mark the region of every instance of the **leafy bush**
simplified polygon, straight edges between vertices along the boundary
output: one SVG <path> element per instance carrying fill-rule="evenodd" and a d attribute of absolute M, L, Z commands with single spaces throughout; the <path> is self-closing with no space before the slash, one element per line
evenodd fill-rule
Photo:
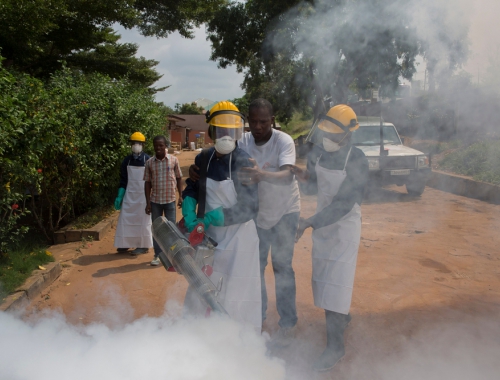
<path fill-rule="evenodd" d="M 52 232 L 76 216 L 94 207 L 109 203 L 114 196 L 118 185 L 119 167 L 122 160 L 129 153 L 128 138 L 134 131 L 140 131 L 148 137 L 146 149 L 152 150 L 152 136 L 163 133 L 166 122 L 164 108 L 154 101 L 153 96 L 148 90 L 134 86 L 125 80 L 117 81 L 100 74 L 86 76 L 66 69 L 56 73 L 46 83 L 27 75 L 8 72 L 0 66 L 0 130 L 2 137 L 0 144 L 0 225 L 1 252 L 5 251 L 8 239 L 15 240 L 18 233 L 26 231 L 19 226 L 19 218 L 29 213 L 49 242 L 52 238 Z"/>
<path fill-rule="evenodd" d="M 480 142 L 475 143 L 464 149 L 458 149 L 447 155 L 441 162 L 441 166 L 456 173 L 471 176 L 477 180 L 496 184 L 500 184 L 500 140 L 492 140 L 488 141 Z"/>

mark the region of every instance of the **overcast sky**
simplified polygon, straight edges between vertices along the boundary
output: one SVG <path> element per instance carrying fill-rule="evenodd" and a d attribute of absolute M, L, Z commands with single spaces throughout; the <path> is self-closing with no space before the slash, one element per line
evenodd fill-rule
<path fill-rule="evenodd" d="M 238 74 L 232 66 L 227 69 L 218 69 L 216 63 L 209 60 L 210 54 L 210 44 L 206 39 L 204 28 L 196 30 L 194 40 L 186 39 L 175 33 L 164 39 L 148 38 L 143 37 L 136 30 L 126 30 L 120 27 L 115 28 L 122 36 L 122 42 L 133 42 L 139 44 L 138 56 L 160 61 L 157 70 L 164 76 L 156 83 L 157 87 L 172 85 L 168 89 L 157 95 L 157 99 L 172 107 L 177 103 L 191 102 L 199 98 L 207 98 L 214 101 L 230 99 L 240 97 L 244 94 L 240 87 L 243 78 L 243 74 Z M 472 55 L 465 68 L 477 80 L 478 75 L 482 76 L 488 65 L 488 58 L 494 54 L 500 47 L 500 24 L 497 19 L 500 12 L 500 0 L 476 0 L 466 3 L 468 7 L 462 11 L 467 13 L 471 21 L 470 34 Z M 423 79 L 425 67 L 420 65 L 414 79 Z"/>
<path fill-rule="evenodd" d="M 211 51 L 210 44 L 206 39 L 205 28 L 196 30 L 194 39 L 190 40 L 183 38 L 176 32 L 167 38 L 159 39 L 152 37 L 143 37 L 135 30 L 127 30 L 115 25 L 115 29 L 122 37 L 120 42 L 133 42 L 139 44 L 138 55 L 150 59 L 154 59 L 160 62 L 156 70 L 164 76 L 154 85 L 160 87 L 171 85 L 167 90 L 157 94 L 157 99 L 172 107 L 177 103 L 184 103 L 191 102 L 199 98 L 207 98 L 213 101 L 231 99 L 243 96 L 245 92 L 239 87 L 243 79 L 243 74 L 238 74 L 233 67 L 226 69 L 218 69 L 216 63 L 209 60 Z"/>

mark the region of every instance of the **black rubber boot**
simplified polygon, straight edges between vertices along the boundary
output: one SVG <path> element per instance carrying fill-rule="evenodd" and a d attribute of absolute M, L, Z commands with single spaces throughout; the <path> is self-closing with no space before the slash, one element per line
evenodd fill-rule
<path fill-rule="evenodd" d="M 326 348 L 320 357 L 316 362 L 313 367 L 314 370 L 320 372 L 325 372 L 331 370 L 338 361 L 345 355 L 344 338 L 344 332 L 351 319 L 350 315 L 343 314 L 327 310 L 325 309 L 327 338 L 327 344 Z"/>

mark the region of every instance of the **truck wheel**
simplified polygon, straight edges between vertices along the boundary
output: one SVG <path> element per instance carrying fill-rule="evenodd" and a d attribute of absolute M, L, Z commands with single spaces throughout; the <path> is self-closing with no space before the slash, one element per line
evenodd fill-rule
<path fill-rule="evenodd" d="M 426 181 L 412 181 L 414 182 L 406 183 L 406 188 L 409 195 L 414 196 L 421 196 L 424 190 L 426 185 Z"/>

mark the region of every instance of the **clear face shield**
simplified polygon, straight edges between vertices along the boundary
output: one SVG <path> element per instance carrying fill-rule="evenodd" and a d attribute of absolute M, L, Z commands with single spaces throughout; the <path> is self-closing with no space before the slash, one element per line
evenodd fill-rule
<path fill-rule="evenodd" d="M 325 115 L 317 119 L 310 131 L 306 139 L 306 142 L 310 142 L 324 149 L 325 145 L 325 142 L 328 147 L 329 141 L 339 144 L 342 143 L 345 138 L 350 131 L 349 129 L 341 124 L 335 120 L 335 122 L 331 121 L 335 119 L 332 119 Z M 327 151 L 331 151 L 329 148 Z"/>
<path fill-rule="evenodd" d="M 244 118 L 241 113 L 234 111 L 226 110 L 228 111 L 218 111 L 213 114 L 208 116 L 207 121 L 210 125 L 209 128 L 210 136 L 215 142 L 215 147 L 218 152 L 222 154 L 227 154 L 234 150 L 236 143 L 242 136 L 244 132 Z"/>

